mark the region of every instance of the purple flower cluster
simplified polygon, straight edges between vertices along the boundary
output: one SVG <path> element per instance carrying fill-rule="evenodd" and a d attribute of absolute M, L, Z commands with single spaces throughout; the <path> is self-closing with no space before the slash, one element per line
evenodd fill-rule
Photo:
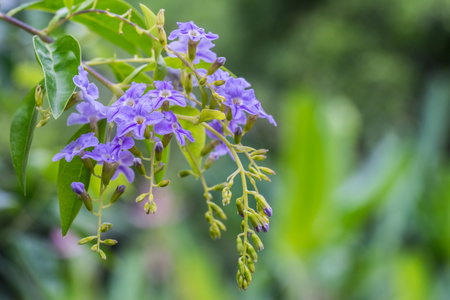
<path fill-rule="evenodd" d="M 106 118 L 109 123 L 114 122 L 117 127 L 116 135 L 112 141 L 101 144 L 93 132 L 81 135 L 77 140 L 71 142 L 59 153 L 54 156 L 52 160 L 56 161 L 64 158 L 69 162 L 76 156 L 80 156 L 82 160 L 93 159 L 100 165 L 107 164 L 116 172 L 111 176 L 112 181 L 122 172 L 130 183 L 134 180 L 134 171 L 130 168 L 133 164 L 134 156 L 129 150 L 134 146 L 134 139 L 142 139 L 150 137 L 149 126 L 153 124 L 155 133 L 162 135 L 174 134 L 181 145 L 185 145 L 185 138 L 194 143 L 193 135 L 189 131 L 182 128 L 175 115 L 170 111 L 159 111 L 158 109 L 167 101 L 168 105 L 186 106 L 186 101 L 181 93 L 173 89 L 172 82 L 160 81 L 154 81 L 155 88 L 144 94 L 147 87 L 144 83 L 133 83 L 123 96 L 110 106 L 106 107 L 96 100 L 98 96 L 98 90 L 94 83 L 89 83 L 86 71 L 80 66 L 78 75 L 74 77 L 74 83 L 80 88 L 84 102 L 79 103 L 76 107 L 78 113 L 73 113 L 68 117 L 67 125 L 80 124 L 96 124 L 100 120 Z"/>

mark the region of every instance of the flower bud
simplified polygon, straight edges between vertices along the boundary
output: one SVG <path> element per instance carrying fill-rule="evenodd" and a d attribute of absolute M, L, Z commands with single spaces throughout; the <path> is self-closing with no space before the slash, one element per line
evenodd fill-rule
<path fill-rule="evenodd" d="M 205 159 L 204 168 L 205 170 L 209 169 L 218 158 L 217 155 L 213 154 L 211 154 L 211 156 L 210 154 L 206 160 Z"/>
<path fill-rule="evenodd" d="M 244 217 L 244 210 L 243 205 L 242 198 L 240 198 L 236 200 L 236 206 L 238 214 L 242 217 Z"/>
<path fill-rule="evenodd" d="M 214 239 L 220 238 L 221 235 L 220 230 L 217 224 L 215 223 L 211 225 L 209 230 L 210 236 L 213 240 Z"/>
<path fill-rule="evenodd" d="M 216 204 L 212 202 L 208 202 L 209 205 L 219 218 L 220 218 L 226 221 L 227 217 L 223 210 Z"/>
<path fill-rule="evenodd" d="M 98 250 L 98 252 L 100 256 L 103 260 L 106 260 L 107 259 L 106 255 L 102 250 Z"/>
<path fill-rule="evenodd" d="M 269 224 L 267 223 L 263 223 L 262 228 L 263 232 L 268 232 L 269 230 Z"/>
<path fill-rule="evenodd" d="M 41 107 L 43 103 L 43 91 L 40 85 L 38 85 L 40 84 L 36 85 L 35 94 L 35 102 L 37 107 Z"/>
<path fill-rule="evenodd" d="M 83 183 L 79 182 L 72 182 L 71 187 L 74 192 L 78 195 L 82 196 L 87 193 L 85 189 L 85 187 Z"/>
<path fill-rule="evenodd" d="M 163 180 L 158 183 L 158 187 L 165 187 L 169 185 L 170 183 L 170 181 L 168 180 Z"/>
<path fill-rule="evenodd" d="M 141 159 L 139 158 L 134 158 L 133 160 L 133 164 L 136 169 L 138 172 L 140 174 L 144 176 L 146 175 L 146 171 Z"/>
<path fill-rule="evenodd" d="M 269 204 L 268 204 L 266 200 L 261 194 L 258 194 L 254 196 L 256 201 L 258 205 L 260 205 L 263 210 L 264 213 L 269 217 L 273 216 L 272 215 L 272 209 Z"/>
<path fill-rule="evenodd" d="M 243 132 L 242 128 L 239 126 L 237 126 L 234 132 L 234 140 L 236 144 L 240 144 Z"/>
<path fill-rule="evenodd" d="M 261 179 L 267 181 L 267 182 L 271 182 L 270 178 L 269 178 L 264 174 L 260 173 L 260 175 Z"/>
<path fill-rule="evenodd" d="M 136 198 L 136 202 L 141 202 L 146 198 L 147 194 L 145 193 L 144 193 L 140 195 Z"/>
<path fill-rule="evenodd" d="M 207 81 L 207 77 L 205 76 L 201 78 L 198 82 L 199 85 L 201 86 L 205 85 Z"/>
<path fill-rule="evenodd" d="M 255 265 L 252 259 L 248 259 L 247 264 L 248 267 L 251 273 L 254 273 L 255 271 Z"/>
<path fill-rule="evenodd" d="M 159 26 L 164 26 L 165 24 L 165 20 L 164 11 L 165 11 L 164 9 L 160 9 L 156 17 L 156 25 Z"/>
<path fill-rule="evenodd" d="M 47 124 L 50 118 L 50 116 L 48 113 L 46 116 L 42 117 L 36 126 L 38 128 L 40 128 Z"/>
<path fill-rule="evenodd" d="M 250 154 L 253 156 L 258 155 L 263 155 L 265 154 L 270 150 L 266 149 L 259 149 L 254 151 Z"/>
<path fill-rule="evenodd" d="M 237 280 L 239 289 L 243 289 L 243 283 L 244 279 L 243 275 L 241 275 L 240 271 L 238 271 L 237 276 Z"/>
<path fill-rule="evenodd" d="M 213 218 L 211 212 L 207 211 L 205 214 L 205 218 L 207 222 L 211 224 L 213 222 Z"/>
<path fill-rule="evenodd" d="M 116 162 L 111 163 L 105 162 L 103 165 L 102 177 L 102 181 L 105 186 L 107 186 L 109 183 L 116 170 L 119 164 L 120 163 Z"/>
<path fill-rule="evenodd" d="M 212 83 L 212 84 L 216 86 L 220 86 L 226 83 L 226 81 L 222 80 L 217 80 Z"/>
<path fill-rule="evenodd" d="M 153 201 L 149 202 L 146 202 L 144 206 L 144 212 L 145 210 L 146 214 L 151 214 L 149 213 L 155 214 L 157 210 L 157 206 L 156 205 Z"/>
<path fill-rule="evenodd" d="M 248 132 L 249 131 L 250 131 L 258 117 L 257 115 L 250 115 L 248 118 L 246 123 L 244 127 L 244 133 Z"/>
<path fill-rule="evenodd" d="M 80 239 L 78 243 L 79 245 L 83 245 L 93 240 L 94 239 L 98 237 L 96 236 L 91 236 L 87 237 Z"/>
<path fill-rule="evenodd" d="M 110 199 L 110 202 L 108 203 L 112 204 L 116 202 L 124 192 L 126 188 L 126 186 L 124 185 L 120 185 L 116 187 L 116 189 Z"/>
<path fill-rule="evenodd" d="M 275 171 L 272 170 L 272 169 L 265 167 L 260 167 L 260 171 L 261 170 L 267 174 L 271 175 L 275 175 L 276 174 Z"/>
<path fill-rule="evenodd" d="M 165 168 L 165 164 L 161 162 L 159 162 L 154 168 L 154 175 L 155 175 L 160 172 Z"/>
<path fill-rule="evenodd" d="M 252 279 L 251 273 L 248 267 L 246 267 L 245 270 L 244 276 L 249 283 L 250 281 L 251 283 Z"/>
<path fill-rule="evenodd" d="M 204 156 L 211 152 L 217 146 L 221 143 L 221 141 L 216 139 L 209 142 L 209 143 L 205 145 L 203 149 L 201 151 L 200 155 L 203 156 Z"/>
<path fill-rule="evenodd" d="M 192 73 L 190 73 L 185 76 L 185 79 L 183 83 L 183 86 L 187 95 L 189 95 L 192 91 L 193 84 L 192 83 Z"/>
<path fill-rule="evenodd" d="M 105 222 L 105 223 L 102 224 L 100 228 L 101 233 L 102 232 L 105 232 L 111 229 L 113 225 L 113 224 Z"/>
<path fill-rule="evenodd" d="M 226 226 L 220 221 L 216 219 L 215 221 L 214 219 L 215 224 L 217 224 L 217 226 L 221 229 L 219 230 L 226 231 Z"/>
<path fill-rule="evenodd" d="M 145 139 L 150 140 L 151 138 L 151 134 L 149 126 L 146 126 L 144 132 L 144 137 Z"/>
<path fill-rule="evenodd" d="M 98 249 L 98 244 L 94 244 L 91 248 L 92 253 L 93 252 L 96 252 Z"/>
<path fill-rule="evenodd" d="M 250 256 L 254 262 L 257 262 L 258 258 L 257 254 L 255 250 L 251 244 L 247 242 L 246 243 L 246 248 L 247 252 Z"/>
<path fill-rule="evenodd" d="M 161 161 L 162 157 L 162 155 L 164 148 L 162 143 L 158 141 L 157 143 L 156 141 L 155 148 L 155 155 L 156 161 Z"/>
<path fill-rule="evenodd" d="M 234 118 L 233 117 L 231 109 L 228 109 L 226 114 L 226 118 L 229 122 L 230 121 Z"/>
<path fill-rule="evenodd" d="M 252 156 L 253 159 L 257 161 L 262 161 L 266 159 L 267 157 L 264 155 L 255 155 L 257 156 Z"/>
<path fill-rule="evenodd" d="M 159 41 L 162 47 L 165 47 L 167 44 L 167 36 L 165 31 L 163 27 L 164 26 L 159 25 L 157 26 L 159 35 Z"/>
<path fill-rule="evenodd" d="M 103 241 L 105 242 L 104 243 L 109 246 L 110 246 L 114 245 L 118 243 L 118 241 L 113 239 L 107 239 Z"/>
<path fill-rule="evenodd" d="M 181 170 L 178 174 L 179 177 L 183 178 L 193 174 L 192 171 L 188 170 Z"/>
<path fill-rule="evenodd" d="M 242 259 L 239 259 L 238 261 L 238 265 L 239 271 L 241 274 L 245 274 L 245 265 Z"/>
<path fill-rule="evenodd" d="M 199 41 L 196 42 L 189 39 L 188 44 L 188 56 L 191 61 L 195 61 L 194 60 L 196 56 L 197 48 Z"/>
<path fill-rule="evenodd" d="M 130 151 L 133 155 L 137 157 L 141 157 L 142 158 L 143 156 L 139 149 L 135 146 L 134 146 L 131 148 L 127 150 Z"/>
<path fill-rule="evenodd" d="M 257 251 L 260 251 L 264 249 L 264 246 L 260 238 L 254 233 L 252 235 L 252 239 Z"/>
<path fill-rule="evenodd" d="M 241 238 L 239 237 L 238 236 L 236 242 L 237 252 L 241 255 L 242 255 L 243 249 L 243 243 Z"/>
<path fill-rule="evenodd" d="M 82 161 L 84 165 L 90 172 L 90 173 L 94 174 L 95 173 L 93 163 L 92 165 L 92 160 L 89 158 L 83 158 Z"/>
<path fill-rule="evenodd" d="M 226 58 L 224 57 L 218 57 L 215 61 L 210 67 L 207 71 L 207 76 L 214 74 L 217 70 L 225 64 L 226 60 Z"/>
<path fill-rule="evenodd" d="M 78 102 L 82 99 L 82 93 L 80 92 L 73 92 L 71 96 L 64 109 L 64 111 L 66 111 L 70 109 L 72 107 Z"/>
<path fill-rule="evenodd" d="M 216 191 L 222 191 L 227 185 L 227 183 L 225 182 L 218 184 L 212 187 L 213 190 Z"/>
<path fill-rule="evenodd" d="M 262 226 L 258 218 L 252 213 L 248 213 L 249 219 L 251 223 L 254 228 L 255 231 L 259 233 L 262 229 Z"/>
<path fill-rule="evenodd" d="M 164 135 L 162 139 L 162 143 L 164 147 L 165 148 L 166 148 L 171 139 L 173 135 L 173 133 L 169 133 L 169 134 Z"/>

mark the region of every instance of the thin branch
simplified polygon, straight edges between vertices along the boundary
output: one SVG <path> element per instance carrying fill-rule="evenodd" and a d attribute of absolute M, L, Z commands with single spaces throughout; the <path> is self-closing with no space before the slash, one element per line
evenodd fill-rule
<path fill-rule="evenodd" d="M 53 43 L 54 41 L 52 38 L 46 35 L 41 31 L 17 19 L 13 17 L 7 15 L 1 12 L 0 13 L 0 19 L 2 19 L 11 24 L 28 32 L 34 35 L 35 35 L 39 36 L 42 41 L 46 43 Z"/>

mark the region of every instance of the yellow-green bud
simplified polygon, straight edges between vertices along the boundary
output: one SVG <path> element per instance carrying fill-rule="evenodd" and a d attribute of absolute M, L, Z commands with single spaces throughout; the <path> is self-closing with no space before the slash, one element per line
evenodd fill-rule
<path fill-rule="evenodd" d="M 146 170 L 142 161 L 140 158 L 134 158 L 133 160 L 133 164 L 136 169 L 138 172 L 140 174 L 144 176 L 146 175 Z"/>
<path fill-rule="evenodd" d="M 94 252 L 98 250 L 98 244 L 94 244 L 91 248 L 91 251 Z"/>
<path fill-rule="evenodd" d="M 185 81 L 183 82 L 183 86 L 185 90 L 187 95 L 189 95 L 192 91 L 193 84 L 192 83 L 192 73 L 190 73 L 185 76 Z"/>
<path fill-rule="evenodd" d="M 250 115 L 248 118 L 246 123 L 244 127 L 244 133 L 248 132 L 249 131 L 250 131 L 258 117 L 257 115 Z"/>
<path fill-rule="evenodd" d="M 80 239 L 78 243 L 79 245 L 83 245 L 90 242 L 91 241 L 97 237 L 98 236 L 91 236 L 87 237 Z"/>
<path fill-rule="evenodd" d="M 257 161 L 262 161 L 266 159 L 267 157 L 264 155 L 256 155 L 251 157 L 253 158 L 253 159 Z"/>
<path fill-rule="evenodd" d="M 241 255 L 242 255 L 243 249 L 243 243 L 241 238 L 239 236 L 236 241 L 237 252 Z"/>
<path fill-rule="evenodd" d="M 215 61 L 210 67 L 207 71 L 207 76 L 210 75 L 214 74 L 218 69 L 224 65 L 226 61 L 225 57 L 218 57 Z"/>
<path fill-rule="evenodd" d="M 165 165 L 164 163 L 160 162 L 155 166 L 154 171 L 154 175 L 160 172 L 164 169 Z"/>
<path fill-rule="evenodd" d="M 246 266 L 244 275 L 247 281 L 250 282 L 252 281 L 252 278 L 251 273 L 248 267 L 247 268 Z"/>
<path fill-rule="evenodd" d="M 106 260 L 107 259 L 106 255 L 102 250 L 98 250 L 98 252 L 100 256 L 103 260 Z"/>
<path fill-rule="evenodd" d="M 135 146 L 131 147 L 133 148 L 128 149 L 134 156 L 139 157 L 143 157 L 143 156 L 139 149 Z"/>
<path fill-rule="evenodd" d="M 126 186 L 124 185 L 120 185 L 116 187 L 116 189 L 111 197 L 110 202 L 110 204 L 112 204 L 116 202 L 124 192 L 126 188 Z"/>
<path fill-rule="evenodd" d="M 222 191 L 227 185 L 227 183 L 225 182 L 223 183 L 221 183 L 214 186 L 211 188 L 215 191 Z"/>
<path fill-rule="evenodd" d="M 214 219 L 215 224 L 217 224 L 219 228 L 223 231 L 226 231 L 226 226 L 220 221 L 216 219 L 215 221 Z"/>
<path fill-rule="evenodd" d="M 244 217 L 244 210 L 243 205 L 242 198 L 240 198 L 236 200 L 236 206 L 238 214 L 242 217 Z"/>
<path fill-rule="evenodd" d="M 156 25 L 159 26 L 164 26 L 165 22 L 164 9 L 160 9 L 156 17 Z"/>
<path fill-rule="evenodd" d="M 213 240 L 214 239 L 220 238 L 221 235 L 220 230 L 217 224 L 215 223 L 211 225 L 209 230 L 210 236 Z"/>
<path fill-rule="evenodd" d="M 207 81 L 207 77 L 205 76 L 201 78 L 198 82 L 199 85 L 201 86 L 205 85 L 205 84 Z"/>
<path fill-rule="evenodd" d="M 43 92 L 41 87 L 38 83 L 38 85 L 36 85 L 35 94 L 35 102 L 37 107 L 41 107 L 43 103 Z"/>
<path fill-rule="evenodd" d="M 136 198 L 136 202 L 140 202 L 144 200 L 146 198 L 147 194 L 145 193 L 144 193 L 140 195 Z"/>
<path fill-rule="evenodd" d="M 159 35 L 159 41 L 162 47 L 165 47 L 167 44 L 167 36 L 165 31 L 163 27 L 164 26 L 159 25 L 157 26 Z"/>
<path fill-rule="evenodd" d="M 247 242 L 246 241 L 246 246 L 247 252 L 250 256 L 254 262 L 257 262 L 258 258 L 257 254 L 255 250 L 251 244 Z"/>
<path fill-rule="evenodd" d="M 255 265 L 253 261 L 254 260 L 248 259 L 247 261 L 247 265 L 251 273 L 254 273 L 255 271 Z"/>
<path fill-rule="evenodd" d="M 260 167 L 261 170 L 267 174 L 271 175 L 275 175 L 276 174 L 275 171 L 269 168 L 265 167 Z"/>
<path fill-rule="evenodd" d="M 212 224 L 213 220 L 212 214 L 208 211 L 205 213 L 205 218 L 208 223 Z"/>
<path fill-rule="evenodd" d="M 239 272 L 244 275 L 245 273 L 245 265 L 242 259 L 239 259 L 238 262 Z"/>
<path fill-rule="evenodd" d="M 192 171 L 188 170 L 181 170 L 178 174 L 179 177 L 183 178 L 193 174 Z"/>
<path fill-rule="evenodd" d="M 106 222 L 102 224 L 100 228 L 101 233 L 102 232 L 105 232 L 112 228 L 113 224 L 109 223 L 106 223 Z"/>
<path fill-rule="evenodd" d="M 170 181 L 168 180 L 163 180 L 158 183 L 158 187 L 165 187 L 169 185 L 170 183 Z"/>
<path fill-rule="evenodd" d="M 264 246 L 260 238 L 254 233 L 252 235 L 252 239 L 257 251 L 260 251 L 264 249 Z"/>
<path fill-rule="evenodd" d="M 222 80 L 217 80 L 212 83 L 212 84 L 216 86 L 220 86 L 224 84 L 225 84 L 226 81 Z"/>
<path fill-rule="evenodd" d="M 216 204 L 212 202 L 208 202 L 208 203 L 212 209 L 216 214 L 218 217 L 226 221 L 227 217 L 223 210 Z"/>
<path fill-rule="evenodd" d="M 41 118 L 36 127 L 39 128 L 40 128 L 47 124 L 50 118 L 50 115 L 46 115 L 46 116 Z"/>
<path fill-rule="evenodd" d="M 118 241 L 113 239 L 107 239 L 103 241 L 105 242 L 104 243 L 109 246 L 110 246 L 114 245 L 118 243 Z"/>
<path fill-rule="evenodd" d="M 265 154 L 270 150 L 266 149 L 258 149 L 251 153 L 252 156 L 259 155 L 263 155 Z"/>

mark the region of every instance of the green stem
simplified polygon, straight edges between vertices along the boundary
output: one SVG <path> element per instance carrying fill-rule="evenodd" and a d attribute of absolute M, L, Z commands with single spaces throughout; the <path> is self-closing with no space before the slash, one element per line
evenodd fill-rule
<path fill-rule="evenodd" d="M 134 58 L 120 59 L 116 59 L 112 58 L 114 59 L 96 60 L 86 61 L 85 64 L 89 66 L 93 66 L 106 64 L 110 64 L 122 62 L 127 63 L 153 63 L 155 62 L 153 58 Z"/>
<path fill-rule="evenodd" d="M 98 252 L 100 248 L 101 236 L 101 221 L 102 217 L 103 199 L 103 195 L 104 189 L 103 182 L 104 181 L 100 180 L 100 189 L 99 202 L 98 221 L 97 243 L 97 252 Z"/>
<path fill-rule="evenodd" d="M 150 183 L 149 192 L 149 196 L 147 201 L 150 205 L 150 196 L 152 199 L 152 203 L 153 201 L 153 193 L 152 195 L 154 176 L 154 167 L 155 147 L 155 134 L 153 130 L 152 129 L 151 140 L 151 145 L 150 164 L 150 174 L 149 179 Z"/>

